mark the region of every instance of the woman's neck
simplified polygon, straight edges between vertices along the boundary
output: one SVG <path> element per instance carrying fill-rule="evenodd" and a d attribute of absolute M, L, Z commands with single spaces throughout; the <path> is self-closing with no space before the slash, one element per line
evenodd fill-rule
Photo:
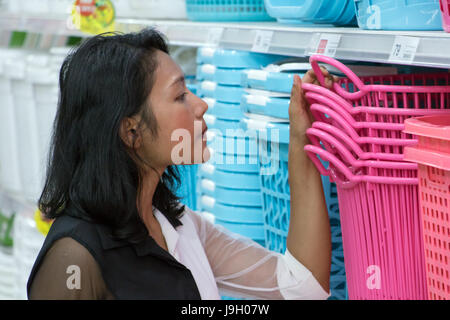
<path fill-rule="evenodd" d="M 163 170 L 158 170 L 158 173 L 153 170 L 149 170 L 148 172 L 143 175 L 141 182 L 139 195 L 137 201 L 138 210 L 144 223 L 149 231 L 150 235 L 154 231 L 159 229 L 159 224 L 153 214 L 153 197 L 160 179 L 165 169 L 161 169 Z"/>

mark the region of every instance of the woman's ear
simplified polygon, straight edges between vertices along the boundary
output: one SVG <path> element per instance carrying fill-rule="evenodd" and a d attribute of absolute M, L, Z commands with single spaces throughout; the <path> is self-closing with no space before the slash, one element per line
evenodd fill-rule
<path fill-rule="evenodd" d="M 127 118 L 122 119 L 120 126 L 119 133 L 120 137 L 127 147 L 131 149 L 136 149 L 140 147 L 140 137 L 138 134 L 138 124 L 136 120 L 132 118 L 127 117 Z"/>

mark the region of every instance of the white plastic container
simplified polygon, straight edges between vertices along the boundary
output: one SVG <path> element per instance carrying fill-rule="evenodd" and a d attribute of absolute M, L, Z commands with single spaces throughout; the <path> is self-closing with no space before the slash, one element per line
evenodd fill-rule
<path fill-rule="evenodd" d="M 17 2 L 22 2 L 21 7 L 23 13 L 35 15 L 40 14 L 38 15 L 44 14 L 48 14 L 49 12 L 49 1 L 47 0 L 38 0 L 40 1 L 32 0 L 19 0 L 21 1 L 16 0 L 12 0 L 12 1 Z"/>
<path fill-rule="evenodd" d="M 27 299 L 26 285 L 28 280 L 29 275 L 40 250 L 45 239 L 45 236 L 38 231 L 36 227 L 36 224 L 33 218 L 34 213 L 31 208 L 19 211 L 15 218 L 14 227 L 14 240 L 13 252 L 16 269 L 16 282 L 17 286 L 16 297 L 18 299 Z"/>
<path fill-rule="evenodd" d="M 39 161 L 40 157 L 39 152 L 38 132 L 36 118 L 36 107 L 34 99 L 32 83 L 26 80 L 26 63 L 25 59 L 8 59 L 5 63 L 5 71 L 11 80 L 12 93 L 14 104 L 16 137 L 20 174 L 20 179 L 22 187 L 22 194 L 29 199 L 33 201 L 37 200 L 40 194 L 40 182 L 41 176 L 39 170 Z"/>
<path fill-rule="evenodd" d="M 20 193 L 22 189 L 20 177 L 19 157 L 16 130 L 16 118 L 13 98 L 11 81 L 5 63 L 9 58 L 16 59 L 20 59 L 22 52 L 10 50 L 0 50 L 0 186 L 6 190 L 16 193 Z"/>
<path fill-rule="evenodd" d="M 69 15 L 71 12 L 72 7 L 74 2 L 74 0 L 48 0 L 49 13 L 53 15 L 60 15 L 58 16 L 65 15 Z"/>
<path fill-rule="evenodd" d="M 145 18 L 150 19 L 187 19 L 186 9 L 186 5 L 185 0 L 129 0 L 130 5 L 132 10 L 133 17 Z"/>

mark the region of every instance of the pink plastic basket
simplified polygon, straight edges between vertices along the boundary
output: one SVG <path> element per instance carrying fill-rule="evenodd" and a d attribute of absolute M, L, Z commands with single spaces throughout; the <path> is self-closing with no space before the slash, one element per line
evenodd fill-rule
<path fill-rule="evenodd" d="M 361 147 L 365 152 L 388 153 L 402 155 L 404 146 L 416 143 L 417 142 L 404 140 L 414 140 L 413 136 L 403 132 L 404 121 L 409 118 L 443 112 L 449 107 L 445 103 L 450 100 L 450 73 L 412 74 L 358 77 L 350 69 L 340 62 L 328 57 L 320 55 L 314 55 L 309 58 L 312 66 L 322 87 L 310 84 L 302 84 L 310 103 L 317 102 L 333 110 L 348 122 L 352 124 L 360 137 L 391 139 L 400 139 L 406 141 L 398 143 L 393 141 L 387 145 L 374 143 Z M 320 70 L 319 62 L 333 66 L 346 75 L 334 84 L 332 91 L 325 88 L 324 78 Z M 343 123 L 336 123 L 334 119 L 326 119 L 325 114 L 316 113 L 317 119 L 340 127 Z M 399 147 L 390 147 L 395 144 Z"/>
<path fill-rule="evenodd" d="M 409 119 L 405 122 L 405 131 L 418 136 L 419 140 L 417 147 L 405 147 L 405 159 L 415 162 L 419 164 L 419 199 L 422 221 L 428 291 L 428 298 L 435 300 L 441 299 L 450 300 L 450 211 L 450 112 L 448 116 L 432 116 Z"/>
<path fill-rule="evenodd" d="M 398 161 L 403 159 L 403 147 L 409 145 L 415 145 L 417 142 L 412 135 L 404 133 L 404 120 L 410 117 L 414 117 L 431 114 L 438 114 L 447 113 L 447 110 L 409 109 L 389 108 L 367 107 L 353 107 L 350 103 L 333 92 L 320 86 L 304 83 L 303 88 L 306 92 L 306 96 L 312 107 L 311 109 L 315 120 L 330 124 L 340 129 L 361 145 L 361 149 L 366 152 L 380 154 L 385 154 L 386 159 Z M 372 117 L 378 121 L 366 121 L 366 119 Z M 322 106 L 316 108 L 316 103 Z"/>
<path fill-rule="evenodd" d="M 440 8 L 442 15 L 442 17 L 443 27 L 446 32 L 450 32 L 450 0 L 440 0 Z"/>
<path fill-rule="evenodd" d="M 312 145 L 307 145 L 304 149 L 315 164 L 322 175 L 326 175 L 336 182 L 340 211 L 345 266 L 347 279 L 349 299 L 426 299 L 426 278 L 424 264 L 423 247 L 418 208 L 417 179 L 394 177 L 366 176 L 357 171 L 353 172 L 335 156 L 322 148 Z M 329 162 L 329 168 L 325 170 L 318 157 Z"/>

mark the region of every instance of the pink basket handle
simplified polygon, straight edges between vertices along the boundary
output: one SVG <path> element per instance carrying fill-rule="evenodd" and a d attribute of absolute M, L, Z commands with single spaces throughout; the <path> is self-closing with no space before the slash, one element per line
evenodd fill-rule
<path fill-rule="evenodd" d="M 332 58 L 322 55 L 312 55 L 309 60 L 317 78 L 322 86 L 326 87 L 325 83 L 325 79 L 323 74 L 318 63 L 320 62 L 325 63 L 332 66 L 336 68 L 346 75 L 353 83 L 359 90 L 359 91 L 351 93 L 342 88 L 338 83 L 334 83 L 333 87 L 336 92 L 340 95 L 347 99 L 355 100 L 360 98 L 366 94 L 365 89 L 365 85 L 357 75 L 349 68 L 340 62 Z"/>
<path fill-rule="evenodd" d="M 392 161 L 404 161 L 404 157 L 403 154 L 394 154 L 370 152 L 364 152 L 357 143 L 341 130 L 336 127 L 320 121 L 315 121 L 312 125 L 312 127 L 329 133 L 333 136 L 337 138 L 343 143 L 350 149 L 354 151 L 358 156 L 360 158 L 364 160 L 370 159 L 374 159 Z M 326 144 L 325 147 L 329 150 Z"/>
<path fill-rule="evenodd" d="M 336 124 L 355 141 L 360 144 L 366 143 L 373 144 L 381 144 L 405 146 L 417 145 L 417 140 L 409 139 L 385 138 L 366 137 L 362 137 L 355 131 L 364 128 L 351 117 L 347 114 L 345 118 L 340 114 L 326 106 L 318 104 L 314 104 L 309 107 L 314 118 L 320 121 L 336 126 Z M 398 124 L 392 125 L 386 124 L 384 128 L 382 124 L 373 123 L 375 129 L 386 129 L 396 130 L 404 126 L 402 124 Z M 323 114 L 327 114 L 330 118 L 326 118 Z"/>
<path fill-rule="evenodd" d="M 353 187 L 357 184 L 363 182 L 382 184 L 407 185 L 418 185 L 418 178 L 402 178 L 378 176 L 356 175 L 351 172 L 338 158 L 322 148 L 312 145 L 307 145 L 303 148 L 318 170 L 321 175 L 328 176 L 340 186 L 345 188 L 349 188 Z M 322 160 L 329 162 L 329 170 L 324 167 L 318 156 L 320 156 Z"/>
<path fill-rule="evenodd" d="M 357 168 L 366 167 L 386 169 L 405 170 L 417 170 L 418 167 L 416 163 L 402 162 L 388 161 L 366 160 L 357 160 L 345 146 L 334 137 L 327 133 L 319 129 L 313 128 L 309 128 L 306 132 L 309 139 L 313 145 L 320 147 L 320 141 L 326 142 L 328 146 L 331 146 L 339 152 L 339 156 L 353 167 Z M 327 152 L 333 153 L 328 148 Z"/>

